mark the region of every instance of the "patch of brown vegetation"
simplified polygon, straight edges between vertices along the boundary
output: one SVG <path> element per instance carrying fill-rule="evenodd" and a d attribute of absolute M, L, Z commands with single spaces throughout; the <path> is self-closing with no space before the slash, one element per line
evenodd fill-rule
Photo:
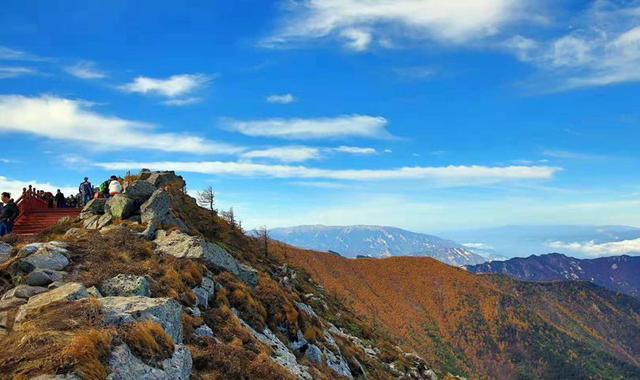
<path fill-rule="evenodd" d="M 147 363 L 156 363 L 171 357 L 174 351 L 174 343 L 171 337 L 165 331 L 161 325 L 153 321 L 142 321 L 127 325 L 121 335 L 123 340 L 127 344 L 134 354 Z"/>
<path fill-rule="evenodd" d="M 205 345 L 199 346 L 189 346 L 192 352 L 194 368 L 198 373 L 201 379 L 232 380 L 262 379 L 265 380 L 291 380 L 296 379 L 291 374 L 282 367 L 274 362 L 267 354 L 262 352 L 256 353 L 234 345 L 225 343 L 219 343 L 209 340 Z"/>
<path fill-rule="evenodd" d="M 259 331 L 263 330 L 266 325 L 267 311 L 263 305 L 258 301 L 254 297 L 252 290 L 231 273 L 227 272 L 222 272 L 215 277 L 215 281 L 222 285 L 226 291 L 219 291 L 216 297 L 216 301 L 224 305 L 229 305 L 235 308 L 239 313 L 242 319 Z"/>
<path fill-rule="evenodd" d="M 74 371 L 78 373 L 87 374 L 87 378 L 101 379 L 106 377 L 107 372 L 104 362 L 110 350 L 113 331 L 104 327 L 99 302 L 93 299 L 85 299 L 80 301 L 55 303 L 41 309 L 39 314 L 27 317 L 15 330 L 0 338 L 0 346 L 11 349 L 0 350 L 0 373 L 9 377 L 26 378 L 41 374 L 64 373 Z"/>

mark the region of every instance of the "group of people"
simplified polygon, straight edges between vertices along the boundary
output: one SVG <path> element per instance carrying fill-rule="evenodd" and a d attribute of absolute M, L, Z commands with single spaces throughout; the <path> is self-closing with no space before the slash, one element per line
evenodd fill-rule
<path fill-rule="evenodd" d="M 65 196 L 59 188 L 55 195 L 50 192 L 39 190 L 34 193 L 37 197 L 47 202 L 48 208 L 73 208 L 82 207 L 95 198 L 108 198 L 123 193 L 126 186 L 123 179 L 113 175 L 109 179 L 103 182 L 98 187 L 94 187 L 86 176 L 79 187 L 79 193 L 75 196 Z M 0 237 L 8 234 L 12 232 L 14 224 L 20 213 L 17 205 L 8 192 L 1 193 L 0 214 Z"/>

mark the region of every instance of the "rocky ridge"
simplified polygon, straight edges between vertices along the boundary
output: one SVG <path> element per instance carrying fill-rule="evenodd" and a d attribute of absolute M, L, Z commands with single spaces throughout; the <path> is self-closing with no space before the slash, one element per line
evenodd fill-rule
<path fill-rule="evenodd" d="M 0 372 L 11 377 L 47 379 L 187 379 L 192 378 L 339 379 L 437 379 L 436 375 L 421 358 L 398 347 L 381 332 L 368 330 L 351 311 L 329 296 L 307 276 L 270 257 L 255 240 L 244 235 L 239 227 L 197 206 L 195 200 L 184 193 L 185 181 L 173 172 L 143 172 L 129 179 L 130 185 L 125 193 L 108 199 L 96 199 L 87 204 L 78 220 L 65 220 L 32 240 L 0 243 L 0 345 L 13 349 L 0 351 Z"/>

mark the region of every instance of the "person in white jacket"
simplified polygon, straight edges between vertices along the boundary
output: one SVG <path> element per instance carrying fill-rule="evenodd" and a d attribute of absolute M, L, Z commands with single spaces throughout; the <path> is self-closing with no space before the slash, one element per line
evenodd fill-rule
<path fill-rule="evenodd" d="M 116 176 L 111 176 L 110 179 L 111 180 L 109 184 L 109 194 L 110 196 L 114 196 L 118 194 L 121 194 L 123 190 L 121 184 Z"/>

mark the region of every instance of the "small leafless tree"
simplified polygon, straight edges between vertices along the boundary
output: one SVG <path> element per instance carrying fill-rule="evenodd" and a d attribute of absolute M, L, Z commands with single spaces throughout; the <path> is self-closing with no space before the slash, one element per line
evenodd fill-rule
<path fill-rule="evenodd" d="M 211 186 L 208 187 L 201 191 L 197 192 L 197 200 L 199 205 L 203 207 L 207 208 L 213 212 L 215 212 L 215 194 Z"/>
<path fill-rule="evenodd" d="M 268 230 L 266 226 L 262 226 L 257 230 L 258 234 L 258 236 L 262 244 L 263 254 L 268 257 L 269 249 L 269 235 Z"/>

